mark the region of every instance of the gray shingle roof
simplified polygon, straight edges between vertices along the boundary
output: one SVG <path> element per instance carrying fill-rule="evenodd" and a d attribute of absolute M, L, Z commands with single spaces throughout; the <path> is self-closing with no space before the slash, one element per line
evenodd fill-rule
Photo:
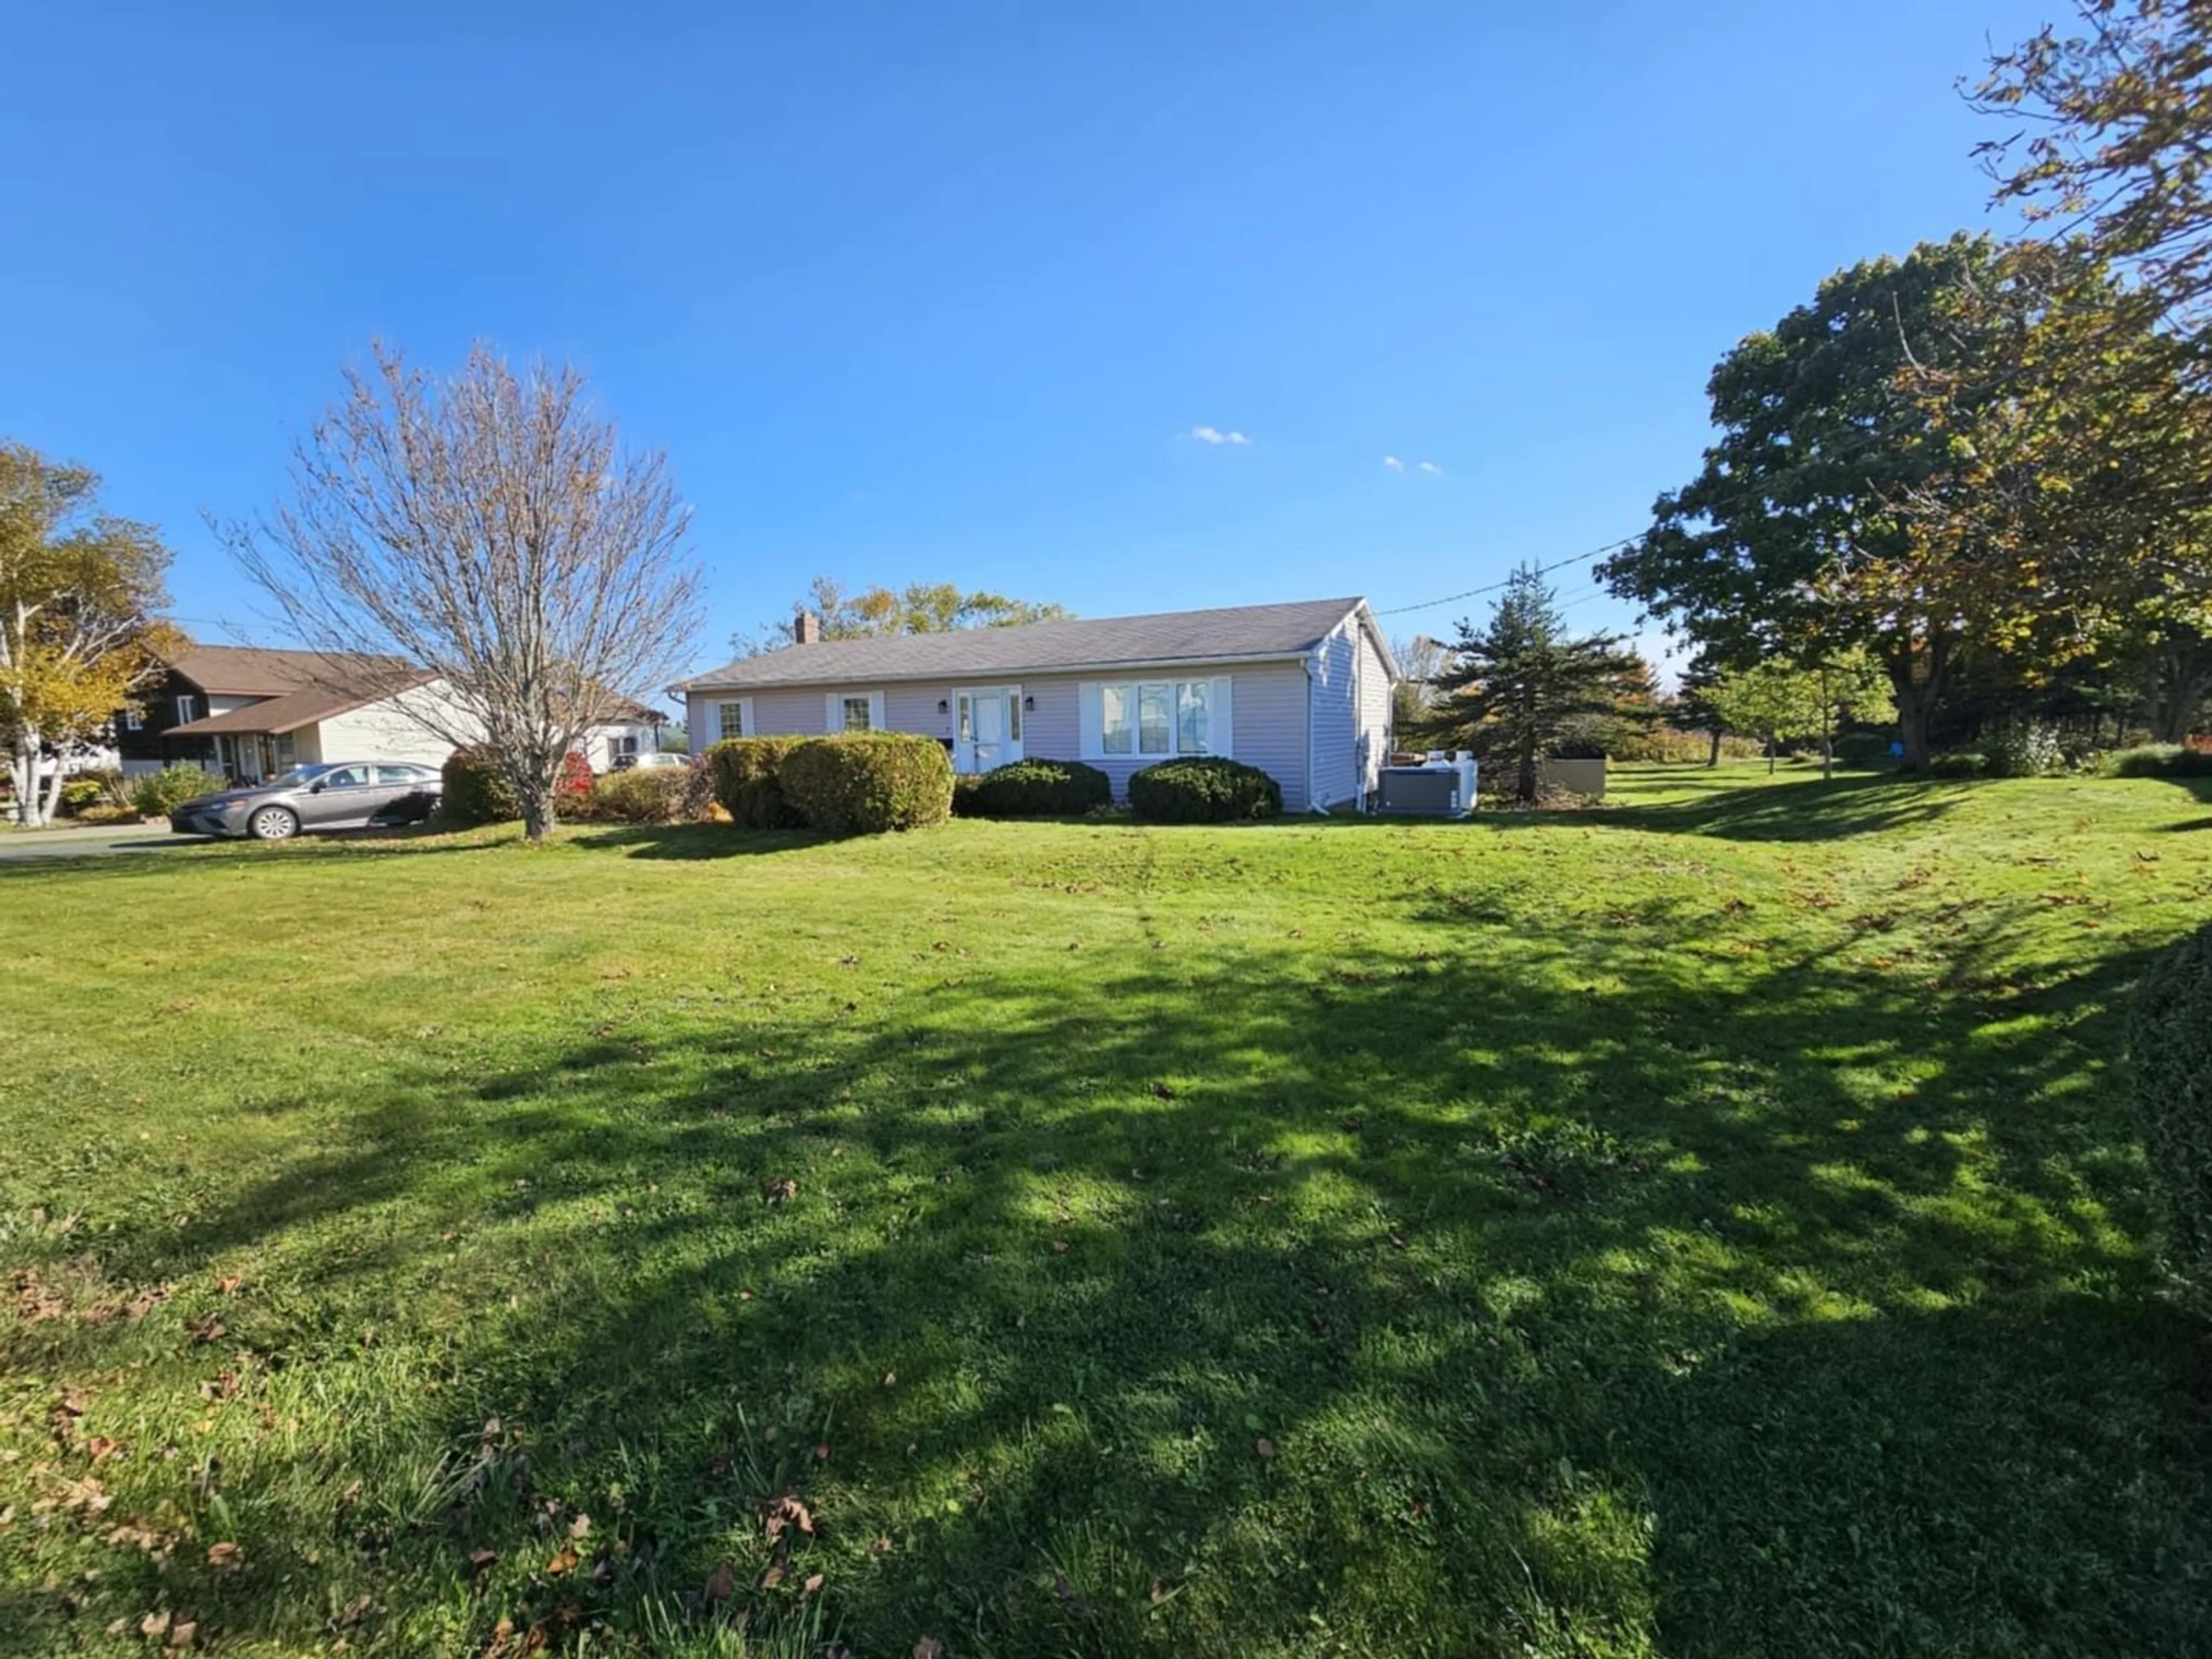
<path fill-rule="evenodd" d="M 757 688 L 1067 672 L 1133 665 L 1298 656 L 1310 650 L 1363 601 L 1355 597 L 1285 603 L 796 645 L 738 660 L 671 687 L 672 693 Z"/>

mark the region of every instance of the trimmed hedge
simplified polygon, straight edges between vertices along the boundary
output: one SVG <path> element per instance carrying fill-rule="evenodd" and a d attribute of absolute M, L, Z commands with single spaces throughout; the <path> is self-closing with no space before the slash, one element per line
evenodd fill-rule
<path fill-rule="evenodd" d="M 2124 778 L 2166 778 L 2212 776 L 2212 754 L 2179 744 L 2145 744 L 2107 754 L 2102 760 L 2100 769 L 2108 775 Z"/>
<path fill-rule="evenodd" d="M 457 748 L 445 761 L 441 769 L 443 784 L 439 815 L 446 821 L 459 827 L 515 821 L 522 816 L 520 799 L 488 744 Z"/>
<path fill-rule="evenodd" d="M 585 821 L 641 824 L 666 824 L 696 821 L 703 817 L 711 800 L 706 787 L 707 772 L 702 763 L 695 762 L 683 769 L 639 769 L 611 773 L 598 779 L 589 794 L 570 803 L 566 810 L 569 817 Z"/>
<path fill-rule="evenodd" d="M 806 738 L 794 736 L 725 739 L 711 745 L 705 756 L 711 775 L 713 798 L 739 827 L 759 830 L 800 828 L 806 820 L 787 800 L 778 779 L 784 762 Z"/>
<path fill-rule="evenodd" d="M 1212 823 L 1270 817 L 1282 813 L 1280 787 L 1273 777 L 1257 769 L 1222 757 L 1172 759 L 1135 773 L 1129 781 L 1129 803 L 1138 817 L 1162 823 Z"/>
<path fill-rule="evenodd" d="M 954 775 L 945 746 L 932 738 L 892 733 L 836 735 L 803 742 L 786 757 L 776 776 L 784 796 L 813 829 L 836 836 L 907 830 L 945 822 L 951 815 Z"/>
<path fill-rule="evenodd" d="M 955 815 L 994 817 L 1076 816 L 1111 805 L 1113 787 L 1107 773 L 1082 763 L 1045 759 L 1025 759 L 1004 765 L 978 777 L 964 777 L 956 781 Z"/>
<path fill-rule="evenodd" d="M 2130 1043 L 2135 1097 L 2142 1114 L 2149 1176 L 2166 1218 L 2165 1260 L 2198 1313 L 2212 1317 L 2212 926 L 2185 939 L 2150 967 L 2138 991 L 2131 1013 Z"/>

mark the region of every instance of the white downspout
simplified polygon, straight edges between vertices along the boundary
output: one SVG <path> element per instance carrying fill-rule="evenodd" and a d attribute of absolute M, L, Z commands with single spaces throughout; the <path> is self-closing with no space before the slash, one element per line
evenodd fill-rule
<path fill-rule="evenodd" d="M 1353 649 L 1352 690 L 1353 694 L 1355 781 L 1355 810 L 1363 817 L 1366 811 L 1366 780 L 1368 755 L 1364 716 L 1364 640 L 1356 625 L 1352 636 Z"/>
<path fill-rule="evenodd" d="M 1328 808 L 1317 794 L 1313 770 L 1314 729 L 1313 686 L 1320 666 L 1325 642 L 1304 659 L 1305 673 L 1305 708 L 1304 734 L 1305 773 L 1309 811 L 1325 817 Z"/>

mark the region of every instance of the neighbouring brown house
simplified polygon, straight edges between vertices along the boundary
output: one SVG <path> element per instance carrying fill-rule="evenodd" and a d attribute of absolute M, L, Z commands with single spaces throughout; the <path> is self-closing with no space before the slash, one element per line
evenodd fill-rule
<path fill-rule="evenodd" d="M 433 684 L 434 677 L 393 658 L 327 657 L 317 653 L 241 647 L 192 645 L 169 660 L 163 678 L 141 698 L 140 712 L 122 714 L 117 720 L 117 747 L 125 775 L 179 763 L 196 763 L 239 782 L 258 781 L 303 763 L 322 760 L 383 759 L 439 764 L 451 748 L 406 717 L 400 700 Z"/>

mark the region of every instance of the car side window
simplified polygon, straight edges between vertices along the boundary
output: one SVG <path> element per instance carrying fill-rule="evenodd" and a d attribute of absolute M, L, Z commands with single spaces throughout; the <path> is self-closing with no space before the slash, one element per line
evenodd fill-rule
<path fill-rule="evenodd" d="M 367 781 L 365 767 L 342 767 L 323 775 L 319 781 L 325 788 L 338 788 L 359 787 Z"/>
<path fill-rule="evenodd" d="M 420 769 L 410 766 L 380 766 L 374 769 L 376 781 L 381 785 L 405 785 L 422 781 L 422 774 Z"/>

